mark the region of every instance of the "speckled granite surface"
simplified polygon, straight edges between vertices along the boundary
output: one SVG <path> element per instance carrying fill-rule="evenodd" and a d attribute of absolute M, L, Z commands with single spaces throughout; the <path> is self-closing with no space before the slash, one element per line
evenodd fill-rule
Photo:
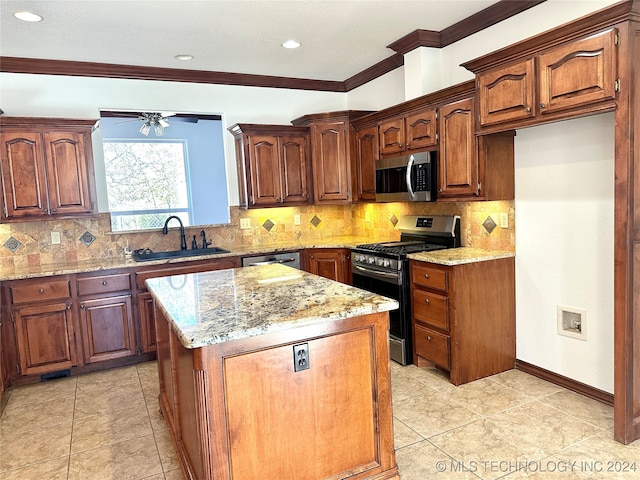
<path fill-rule="evenodd" d="M 166 315 L 184 346 L 188 348 L 194 348 L 276 332 L 298 327 L 324 323 L 367 314 L 392 310 L 398 307 L 398 303 L 394 300 L 282 265 L 268 265 L 151 279 L 146 281 L 148 288 Z"/>
<path fill-rule="evenodd" d="M 154 265 L 159 265 L 236 256 L 259 255 L 264 253 L 297 250 L 308 248 L 349 248 L 361 244 L 393 240 L 397 238 L 377 238 L 358 236 L 330 237 L 319 240 L 312 240 L 305 242 L 286 242 L 275 244 L 269 244 L 236 248 L 231 246 L 219 245 L 223 248 L 227 249 L 230 253 L 216 254 L 185 258 L 176 258 L 141 262 L 137 262 L 131 258 L 122 257 L 110 257 L 74 262 L 69 262 L 28 267 L 0 268 L 0 281 L 34 278 L 58 275 L 81 273 L 121 268 L 137 268 Z"/>
<path fill-rule="evenodd" d="M 409 259 L 449 266 L 461 264 L 492 260 L 502 258 L 515 257 L 515 252 L 487 250 L 467 247 L 461 247 L 459 248 L 449 249 L 411 254 L 407 255 Z"/>

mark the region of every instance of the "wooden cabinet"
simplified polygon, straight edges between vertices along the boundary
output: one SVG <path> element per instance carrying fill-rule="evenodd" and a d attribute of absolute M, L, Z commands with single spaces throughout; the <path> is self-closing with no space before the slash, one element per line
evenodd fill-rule
<path fill-rule="evenodd" d="M 379 148 L 378 131 L 376 125 L 356 130 L 356 145 L 357 151 L 355 160 L 356 164 L 355 186 L 354 189 L 355 200 L 362 201 L 375 201 L 376 174 L 375 169 L 375 165 L 376 161 L 379 157 Z"/>
<path fill-rule="evenodd" d="M 145 282 L 149 278 L 186 274 L 240 267 L 241 263 L 239 257 L 229 257 L 213 260 L 207 260 L 188 262 L 180 264 L 158 265 L 140 268 L 135 273 L 134 285 L 137 291 L 135 301 L 137 308 L 139 339 L 138 349 L 142 353 L 154 352 L 157 348 L 153 303 L 151 295 L 147 290 Z"/>
<path fill-rule="evenodd" d="M 381 157 L 400 154 L 407 152 L 422 150 L 436 146 L 437 142 L 436 127 L 436 108 L 428 108 L 419 111 L 388 119 L 380 122 L 378 128 L 379 132 L 380 152 Z"/>
<path fill-rule="evenodd" d="M 357 174 L 357 165 L 356 134 L 352 121 L 372 112 L 366 111 L 342 111 L 308 115 L 293 120 L 292 125 L 310 128 L 313 187 L 314 204 L 323 204 L 349 203 L 357 199 L 353 189 L 353 180 Z"/>
<path fill-rule="evenodd" d="M 444 266 L 410 260 L 412 319 L 414 346 L 414 365 L 434 365 L 449 372 L 451 383 L 458 385 L 514 368 L 515 362 L 515 266 L 514 257 L 450 266 Z"/>
<path fill-rule="evenodd" d="M 89 274 L 76 277 L 79 300 L 80 320 L 84 357 L 85 363 L 91 363 L 136 355 L 137 351 L 133 318 L 130 276 L 128 272 L 114 272 L 110 273 Z"/>
<path fill-rule="evenodd" d="M 308 149 L 308 128 L 273 125 L 236 124 L 228 129 L 235 136 L 241 205 L 251 207 L 259 207 L 280 206 L 310 203 L 310 165 Z"/>
<path fill-rule="evenodd" d="M 54 216 L 58 218 L 67 218 L 91 215 L 96 213 L 92 152 L 91 147 L 91 127 L 96 121 L 14 118 L 0 118 L 1 131 L 0 136 L 0 163 L 3 198 L 2 221 L 42 220 Z"/>
<path fill-rule="evenodd" d="M 312 249 L 306 251 L 306 271 L 327 278 L 343 283 L 351 284 L 351 262 L 349 249 Z"/>
<path fill-rule="evenodd" d="M 53 279 L 44 279 L 10 282 L 5 288 L 11 303 L 10 317 L 14 325 L 19 370 L 21 375 L 42 374 L 69 368 L 78 364 L 78 357 L 74 332 L 76 328 L 72 308 L 70 279 L 66 277 L 57 277 Z"/>
<path fill-rule="evenodd" d="M 481 72 L 477 76 L 480 127 L 488 127 L 499 124 L 527 125 L 538 122 L 547 117 L 559 119 L 599 110 L 603 101 L 615 100 L 617 73 L 617 29 L 608 30 L 541 51 L 539 54 Z"/>
<path fill-rule="evenodd" d="M 516 132 L 512 131 L 477 137 L 474 132 L 475 101 L 469 98 L 439 107 L 439 121 L 438 194 L 439 200 L 512 200 L 514 196 L 514 150 L 513 139 Z"/>

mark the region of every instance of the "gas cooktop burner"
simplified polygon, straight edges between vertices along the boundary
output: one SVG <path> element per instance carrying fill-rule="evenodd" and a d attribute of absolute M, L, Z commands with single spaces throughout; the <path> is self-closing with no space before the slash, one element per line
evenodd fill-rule
<path fill-rule="evenodd" d="M 436 250 L 445 248 L 447 248 L 441 245 L 436 245 L 419 241 L 401 241 L 397 242 L 379 243 L 358 245 L 356 248 L 361 250 L 379 253 L 383 253 L 391 255 L 404 256 L 411 253 Z"/>

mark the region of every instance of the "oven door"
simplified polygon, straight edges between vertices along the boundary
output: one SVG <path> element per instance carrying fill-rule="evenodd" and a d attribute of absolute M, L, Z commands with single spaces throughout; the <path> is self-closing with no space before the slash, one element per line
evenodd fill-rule
<path fill-rule="evenodd" d="M 396 275 L 371 269 L 353 264 L 352 268 L 353 286 L 397 300 L 400 306 L 398 309 L 389 312 L 390 330 L 390 358 L 403 365 L 412 362 L 412 350 L 411 352 L 409 313 L 405 308 L 408 303 L 407 294 L 404 290 L 405 281 L 402 270 Z"/>

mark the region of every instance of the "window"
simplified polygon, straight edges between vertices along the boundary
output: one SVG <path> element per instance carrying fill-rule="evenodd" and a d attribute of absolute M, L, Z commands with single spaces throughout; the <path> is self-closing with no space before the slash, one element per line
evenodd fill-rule
<path fill-rule="evenodd" d="M 174 141 L 103 141 L 108 202 L 113 231 L 161 228 L 168 216 L 177 215 L 185 225 L 192 225 L 192 208 L 188 192 L 190 188 L 186 172 L 188 156 L 185 143 Z"/>
<path fill-rule="evenodd" d="M 111 212 L 111 231 L 126 231 L 162 228 L 167 217 L 177 215 L 185 226 L 229 224 L 229 214 L 222 126 L 221 118 L 215 115 L 171 114 L 167 116 L 164 131 L 158 136 L 153 128 L 144 135 L 141 131 L 142 122 L 139 114 L 132 112 L 101 112 L 100 128 L 102 136 L 102 150 L 104 162 L 104 175 L 100 173 L 102 169 L 96 167 L 96 181 L 105 192 L 99 210 Z"/>

